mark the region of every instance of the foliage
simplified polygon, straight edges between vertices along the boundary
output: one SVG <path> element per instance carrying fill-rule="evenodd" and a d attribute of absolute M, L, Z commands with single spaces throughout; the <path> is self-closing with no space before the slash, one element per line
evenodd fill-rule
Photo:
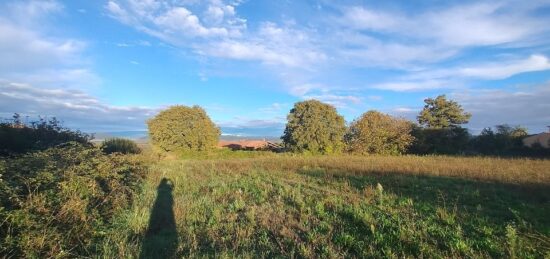
<path fill-rule="evenodd" d="M 359 118 L 352 122 L 346 135 L 346 140 L 347 148 L 351 153 L 366 154 L 387 154 L 396 155 L 406 152 L 408 148 L 413 142 L 413 138 L 411 134 L 412 127 L 412 123 L 404 119 L 395 118 L 391 116 L 375 111 L 368 111 Z"/>
<path fill-rule="evenodd" d="M 137 144 L 133 141 L 128 139 L 120 138 L 113 138 L 111 139 L 107 139 L 102 142 L 101 147 L 100 147 L 103 152 L 107 154 L 117 153 L 128 154 L 139 154 L 141 151 Z"/>
<path fill-rule="evenodd" d="M 149 132 L 151 143 L 164 151 L 203 151 L 213 149 L 217 145 L 220 134 L 220 130 L 211 120 L 206 113 L 205 110 L 198 106 L 189 107 L 180 105 L 173 106 L 161 112 L 156 116 L 148 121 Z"/>
<path fill-rule="evenodd" d="M 97 243 L 103 239 L 113 217 L 129 206 L 144 174 L 144 166 L 133 157 L 114 155 L 104 155 L 100 149 L 74 142 L 69 142 L 56 147 L 0 160 L 0 234 L 0 254 L 8 257 L 45 258 L 65 258 L 83 256 L 90 256 L 97 253 Z"/>
<path fill-rule="evenodd" d="M 430 98 L 424 100 L 425 104 L 423 109 L 417 118 L 419 123 L 424 126 L 428 128 L 437 129 L 443 129 L 447 128 L 456 127 L 461 124 L 464 124 L 468 122 L 471 116 L 471 114 L 464 111 L 460 104 L 456 102 L 451 100 L 447 100 L 445 95 L 440 95 L 434 99 Z"/>
<path fill-rule="evenodd" d="M 415 139 L 409 151 L 414 154 L 459 154 L 463 152 L 467 149 L 470 137 L 467 129 L 460 127 L 443 128 L 439 129 L 433 128 L 428 128 L 414 127 L 412 133 Z"/>
<path fill-rule="evenodd" d="M 334 107 L 316 100 L 309 100 L 296 103 L 288 115 L 286 126 L 282 140 L 288 150 L 295 152 L 318 154 L 327 154 L 340 152 L 344 148 L 343 137 L 346 130 L 344 118 L 338 114 Z"/>
<path fill-rule="evenodd" d="M 543 258 L 550 253 L 550 219 L 546 216 L 550 213 L 549 160 L 447 157 L 443 156 L 290 156 L 278 155 L 253 159 L 164 161 L 153 166 L 147 178 L 144 190 L 133 207 L 120 221 L 119 228 L 110 232 L 111 239 L 104 244 L 105 250 L 99 257 L 136 257 L 140 255 L 156 255 L 160 257 L 206 258 L 210 257 L 233 258 L 485 258 L 508 258 L 514 255 L 520 258 Z"/>
<path fill-rule="evenodd" d="M 415 141 L 411 149 L 412 153 L 419 154 L 456 154 L 463 153 L 466 149 L 470 138 L 467 129 L 460 127 L 460 125 L 468 122 L 471 116 L 471 114 L 464 111 L 460 104 L 451 100 L 447 100 L 446 95 L 440 95 L 434 99 L 432 98 L 424 99 L 425 105 L 423 109 L 417 117 L 419 124 L 423 127 L 415 127 L 413 134 Z"/>
<path fill-rule="evenodd" d="M 526 147 L 523 143 L 523 139 L 528 136 L 526 128 L 519 126 L 512 126 L 505 124 L 495 126 L 496 132 L 489 127 L 482 130 L 482 132 L 471 140 L 471 148 L 476 152 L 487 155 L 512 156 L 538 156 L 542 157 L 550 155 L 550 151 L 542 147 L 535 146 L 533 147 Z"/>
<path fill-rule="evenodd" d="M 4 122 L 0 123 L 0 156 L 20 154 L 31 151 L 42 150 L 67 142 L 72 141 L 78 142 L 82 144 L 88 144 L 93 136 L 77 131 L 73 131 L 66 128 L 62 127 L 60 122 L 55 117 L 49 120 L 41 118 L 37 121 L 33 121 L 28 124 L 22 123 L 20 116 L 16 113 L 13 117 L 13 121 Z"/>

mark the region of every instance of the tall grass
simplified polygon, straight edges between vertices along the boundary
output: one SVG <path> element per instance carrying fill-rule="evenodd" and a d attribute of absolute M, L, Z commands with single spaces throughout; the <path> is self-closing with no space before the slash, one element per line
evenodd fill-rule
<path fill-rule="evenodd" d="M 142 192 L 130 210 L 116 218 L 117 229 L 106 235 L 110 237 L 103 247 L 103 255 L 117 257 L 158 256 L 175 257 L 332 257 L 550 257 L 550 164 L 548 160 L 403 156 L 399 157 L 368 156 L 311 157 L 279 155 L 262 157 L 233 159 L 179 160 L 163 161 L 153 165 Z M 172 216 L 176 225 L 159 229 L 157 221 L 169 221 Z M 169 196 L 163 187 L 162 183 L 170 183 Z"/>

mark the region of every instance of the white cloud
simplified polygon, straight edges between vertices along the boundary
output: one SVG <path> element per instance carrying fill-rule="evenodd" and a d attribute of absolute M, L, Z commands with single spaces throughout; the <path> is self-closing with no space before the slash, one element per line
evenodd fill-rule
<path fill-rule="evenodd" d="M 326 57 L 322 51 L 316 49 L 316 47 L 309 35 L 303 31 L 298 30 L 286 27 L 280 27 L 273 23 L 262 23 L 255 35 L 249 35 L 245 38 L 233 39 L 226 39 L 218 41 L 214 41 L 202 46 L 197 47 L 198 53 L 207 56 L 226 58 L 238 60 L 253 61 L 258 61 L 268 65 L 281 65 L 294 68 L 307 69 L 313 64 L 324 61 Z"/>
<path fill-rule="evenodd" d="M 475 67 L 468 67 L 457 70 L 458 74 L 467 77 L 483 79 L 504 79 L 521 73 L 539 71 L 550 70 L 550 63 L 548 57 L 541 55 L 531 55 L 529 58 L 520 60 L 514 60 L 495 63 L 490 63 Z"/>
<path fill-rule="evenodd" d="M 66 126 L 76 128 L 87 130 L 98 130 L 102 131 L 119 130 L 142 130 L 145 126 L 145 120 L 149 117 L 154 115 L 158 110 L 157 108 L 130 106 L 116 106 L 108 105 L 82 91 L 59 88 L 50 88 L 36 87 L 31 85 L 5 82 L 0 82 L 0 116 L 5 118 L 9 117 L 14 113 L 19 113 L 24 116 L 29 116 L 33 117 L 40 116 L 56 117 L 61 120 L 66 122 Z"/>
<path fill-rule="evenodd" d="M 63 6 L 55 1 L 27 1 L 7 4 L 4 8 L 4 12 L 0 11 L 0 54 L 0 79 L 43 85 L 67 86 L 73 84 L 84 86 L 93 85 L 101 81 L 89 68 L 88 60 L 83 54 L 87 44 L 80 40 L 56 36 L 50 32 L 52 26 L 49 21 L 50 16 L 62 12 Z"/>
<path fill-rule="evenodd" d="M 52 39 L 44 37 L 32 30 L 9 22 L 9 21 L 0 18 L 0 47 L 0 52 L 2 57 L 0 60 L 0 69 L 2 72 L 23 70 L 27 71 L 59 64 L 68 64 L 77 62 L 77 57 L 79 53 L 84 47 L 84 43 L 76 40 L 64 40 Z"/>
<path fill-rule="evenodd" d="M 407 70 L 411 70 L 417 63 L 432 63 L 446 59 L 456 54 L 456 50 L 425 44 L 405 44 L 393 42 L 385 42 L 369 37 L 348 34 L 344 41 L 352 47 L 343 47 L 338 51 L 345 63 L 363 67 L 383 67 L 398 68 Z"/>
<path fill-rule="evenodd" d="M 203 26 L 196 15 L 193 15 L 190 11 L 183 7 L 174 7 L 163 14 L 159 16 L 154 19 L 154 23 L 161 28 L 163 33 L 169 33 L 167 34 L 177 33 L 182 35 L 191 36 L 200 36 L 204 37 L 215 36 L 228 36 L 229 32 L 226 28 L 218 27 L 212 27 L 208 28 Z"/>
<path fill-rule="evenodd" d="M 214 9 L 219 8 L 221 12 L 216 18 L 216 21 L 210 21 L 211 26 L 207 26 L 200 18 L 189 9 L 180 4 L 153 1 L 121 0 L 119 1 L 109 1 L 105 7 L 110 16 L 125 24 L 133 26 L 137 29 L 175 45 L 185 44 L 189 44 L 187 40 L 196 37 L 201 37 L 205 38 L 214 37 L 235 37 L 241 35 L 241 31 L 246 27 L 246 21 L 237 17 L 236 16 L 232 5 L 211 4 L 210 7 Z"/>
<path fill-rule="evenodd" d="M 460 66 L 443 69 L 436 69 L 421 71 L 414 71 L 403 77 L 393 82 L 381 83 L 373 86 L 373 88 L 386 90 L 399 91 L 417 91 L 439 89 L 447 89 L 462 88 L 468 81 L 475 80 L 496 80 L 505 79 L 523 73 L 550 70 L 550 61 L 546 56 L 540 55 L 532 55 L 522 59 L 515 58 L 503 60 L 496 62 L 491 62 L 476 64 L 472 64 L 468 66 Z"/>
<path fill-rule="evenodd" d="M 400 92 L 411 91 L 417 91 L 438 89 L 447 88 L 453 88 L 452 85 L 449 85 L 450 82 L 442 80 L 419 80 L 417 81 L 402 81 L 383 83 L 372 86 L 372 88 L 383 90 L 387 90 Z"/>
<path fill-rule="evenodd" d="M 532 6 L 528 8 L 519 8 L 515 5 L 504 2 L 484 2 L 464 4 L 424 11 L 413 14 L 409 14 L 401 12 L 376 10 L 362 7 L 356 7 L 345 9 L 340 24 L 354 29 L 372 31 L 404 36 L 415 39 L 434 40 L 439 44 L 455 47 L 476 46 L 485 46 L 514 43 L 520 41 L 527 41 L 532 37 L 536 37 L 539 32 L 549 30 L 543 26 L 549 21 L 532 16 L 528 13 L 538 6 Z"/>
<path fill-rule="evenodd" d="M 304 100 L 313 99 L 330 104 L 336 107 L 337 108 L 347 108 L 351 105 L 356 105 L 362 103 L 362 98 L 357 96 L 349 95 L 342 95 L 326 93 L 321 93 L 323 94 L 315 95 L 306 95 L 301 98 L 306 99 Z"/>
<path fill-rule="evenodd" d="M 130 0 L 125 1 L 110 1 L 105 7 L 111 16 L 142 31 L 180 48 L 188 48 L 203 56 L 248 61 L 257 61 L 267 65 L 282 65 L 286 67 L 307 67 L 316 62 L 322 62 L 326 57 L 324 53 L 316 48 L 309 34 L 304 31 L 289 27 L 282 27 L 270 22 L 264 22 L 254 31 L 247 30 L 246 20 L 239 17 L 234 9 L 238 2 L 229 3 L 224 1 L 210 1 L 204 7 L 203 17 L 200 17 L 189 8 L 181 5 L 166 4 L 159 6 L 150 5 L 137 6 Z"/>
<path fill-rule="evenodd" d="M 550 21 L 547 15 L 534 15 L 540 8 L 549 7 L 548 3 L 540 2 L 521 3 L 512 1 L 502 1 L 498 2 L 482 2 L 464 3 L 414 9 L 414 12 L 395 9 L 388 10 L 363 6 L 338 8 L 343 11 L 334 23 L 336 27 L 331 30 L 331 37 L 324 37 L 331 40 L 331 51 L 336 61 L 349 66 L 395 68 L 406 71 L 412 71 L 462 55 L 467 48 L 482 47 L 493 47 L 505 51 L 510 48 L 540 46 L 549 42 L 547 35 L 550 30 L 547 25 Z"/>
<path fill-rule="evenodd" d="M 354 27 L 352 28 L 363 30 L 393 30 L 400 25 L 408 21 L 400 19 L 401 16 L 392 15 L 388 13 L 374 10 L 370 10 L 359 6 L 356 6 L 346 9 L 344 13 L 341 21 L 344 25 Z"/>

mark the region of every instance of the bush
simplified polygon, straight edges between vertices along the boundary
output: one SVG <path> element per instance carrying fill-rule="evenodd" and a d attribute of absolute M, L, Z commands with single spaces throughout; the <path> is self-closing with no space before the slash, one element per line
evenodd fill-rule
<path fill-rule="evenodd" d="M 101 147 L 100 147 L 103 152 L 107 154 L 117 153 L 128 154 L 138 154 L 142 151 L 141 150 L 134 141 L 122 138 L 114 138 L 110 139 L 107 139 L 102 142 Z"/>
<path fill-rule="evenodd" d="M 344 146 L 343 139 L 346 130 L 344 118 L 338 114 L 334 107 L 316 100 L 309 100 L 296 103 L 287 116 L 288 121 L 282 139 L 285 147 L 291 151 L 296 152 L 319 154 L 328 154 L 341 152 Z"/>
<path fill-rule="evenodd" d="M 218 127 L 213 123 L 204 110 L 198 106 L 189 107 L 185 106 L 173 106 L 168 109 L 163 111 L 147 122 L 148 126 L 151 143 L 164 151 L 204 151 L 212 149 L 216 147 L 219 141 L 220 131 Z"/>
<path fill-rule="evenodd" d="M 55 118 L 48 120 L 41 118 L 37 121 L 26 124 L 22 123 L 18 114 L 15 114 L 12 121 L 0 123 L 0 156 L 14 155 L 32 151 L 43 150 L 64 143 L 72 141 L 88 145 L 92 145 L 88 142 L 92 139 L 92 136 L 78 131 L 72 131 L 66 128 L 62 127 L 60 122 Z"/>
<path fill-rule="evenodd" d="M 375 111 L 368 111 L 359 118 L 352 122 L 346 135 L 346 142 L 348 151 L 360 154 L 374 154 L 397 155 L 406 152 L 414 139 L 411 134 L 412 127 L 412 123 L 404 119 L 395 118 L 391 116 Z"/>
<path fill-rule="evenodd" d="M 0 242 L 0 254 L 10 258 L 89 257 L 98 253 L 97 245 L 104 236 L 114 215 L 129 207 L 145 171 L 145 166 L 134 157 L 116 155 L 106 156 L 99 149 L 74 142 L 70 142 L 57 147 L 8 158 L 0 159 Z"/>

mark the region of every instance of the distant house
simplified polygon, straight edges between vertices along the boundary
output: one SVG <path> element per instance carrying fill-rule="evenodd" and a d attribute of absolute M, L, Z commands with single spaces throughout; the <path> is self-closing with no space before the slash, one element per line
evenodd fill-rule
<path fill-rule="evenodd" d="M 544 132 L 546 133 L 542 133 L 530 136 L 523 139 L 523 144 L 528 147 L 532 147 L 539 144 L 543 147 L 546 148 L 550 148 L 550 132 Z"/>
<path fill-rule="evenodd" d="M 270 150 L 277 151 L 282 148 L 279 144 L 264 140 L 249 140 L 227 141 L 222 141 L 224 140 L 218 142 L 218 147 L 222 147 L 227 148 L 234 150 Z"/>

